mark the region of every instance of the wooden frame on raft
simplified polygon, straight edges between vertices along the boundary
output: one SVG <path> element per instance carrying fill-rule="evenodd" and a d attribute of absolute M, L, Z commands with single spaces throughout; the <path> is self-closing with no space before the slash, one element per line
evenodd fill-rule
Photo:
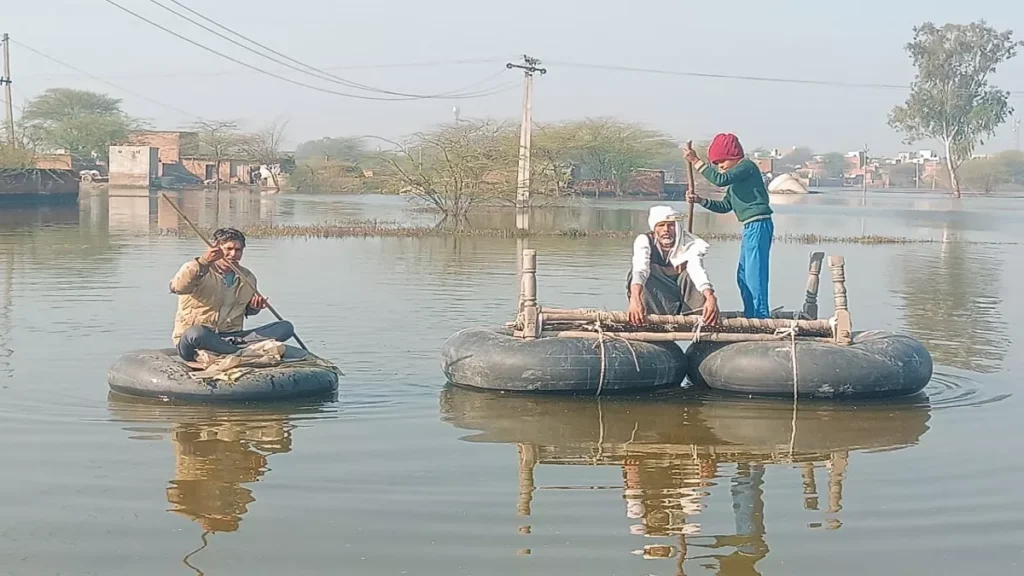
<path fill-rule="evenodd" d="M 776 312 L 771 319 L 747 319 L 740 312 L 722 311 L 717 325 L 704 326 L 699 315 L 672 316 L 647 314 L 645 326 L 639 327 L 630 326 L 626 312 L 589 309 L 563 309 L 540 307 L 537 301 L 537 270 L 536 249 L 523 249 L 522 254 L 522 271 L 517 320 L 509 323 L 515 337 L 531 340 L 543 337 L 569 337 L 600 338 L 608 336 L 626 340 L 654 342 L 701 340 L 719 342 L 775 341 L 795 338 L 799 340 L 826 342 L 844 345 L 852 344 L 852 321 L 848 307 L 844 257 L 830 255 L 828 262 L 832 280 L 835 312 L 832 318 L 819 320 L 817 302 L 824 252 L 817 251 L 810 254 L 807 287 L 802 310 L 794 312 Z"/>

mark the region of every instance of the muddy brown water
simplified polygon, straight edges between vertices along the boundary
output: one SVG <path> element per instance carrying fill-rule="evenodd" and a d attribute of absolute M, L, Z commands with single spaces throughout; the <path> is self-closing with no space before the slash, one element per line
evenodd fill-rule
<path fill-rule="evenodd" d="M 440 372 L 438 350 L 448 335 L 464 326 L 505 322 L 515 306 L 515 241 L 496 238 L 269 239 L 252 241 L 244 259 L 277 309 L 296 324 L 304 342 L 345 370 L 337 400 L 252 407 L 171 406 L 108 396 L 106 369 L 123 349 L 167 346 L 175 303 L 166 283 L 180 264 L 202 250 L 197 241 L 156 235 L 179 222 L 153 195 L 130 193 L 83 195 L 77 206 L 0 211 L 0 574 L 521 574 L 901 574 L 1020 573 L 1024 559 L 1023 498 L 1016 485 L 1024 470 L 1019 453 L 1022 310 L 1011 302 L 1022 281 L 1024 199 L 950 198 L 927 194 L 830 193 L 775 201 L 777 233 L 904 236 L 945 242 L 890 245 L 777 243 L 772 251 L 771 304 L 800 306 L 810 250 L 844 255 L 854 327 L 905 331 L 925 341 L 935 360 L 935 376 L 922 395 L 886 403 L 800 403 L 794 423 L 791 403 L 672 391 L 639 398 L 541 398 L 492 394 L 447 387 Z M 541 304 L 623 308 L 629 239 L 536 238 Z M 349 218 L 427 221 L 401 198 L 332 198 L 226 193 L 184 193 L 185 210 L 202 224 L 300 224 Z M 534 227 L 642 229 L 649 202 L 603 203 L 535 214 Z M 724 308 L 740 307 L 734 282 L 737 242 L 715 242 L 707 264 Z M 734 231 L 736 222 L 697 210 L 696 230 Z M 511 228 L 513 214 L 483 214 L 473 224 Z M 831 314 L 831 285 L 823 274 L 821 315 Z"/>

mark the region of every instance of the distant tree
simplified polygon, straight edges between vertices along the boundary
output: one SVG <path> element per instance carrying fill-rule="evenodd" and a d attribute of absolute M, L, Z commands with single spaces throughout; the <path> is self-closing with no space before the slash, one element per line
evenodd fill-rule
<path fill-rule="evenodd" d="M 846 159 L 844 154 L 837 152 L 832 152 L 825 154 L 822 158 L 822 164 L 823 170 L 827 177 L 832 178 L 842 178 L 844 174 L 846 166 Z"/>
<path fill-rule="evenodd" d="M 197 134 L 196 139 L 182 151 L 182 155 L 196 157 L 214 161 L 216 166 L 216 190 L 220 191 L 220 171 L 222 162 L 243 155 L 242 149 L 244 138 L 239 131 L 238 121 L 228 120 L 215 121 L 201 120 L 192 124 L 189 129 Z"/>
<path fill-rule="evenodd" d="M 541 126 L 534 134 L 533 147 L 554 164 L 578 166 L 587 178 L 615 181 L 617 194 L 622 194 L 635 171 L 641 168 L 661 168 L 666 165 L 680 164 L 681 154 L 678 144 L 664 134 L 637 124 L 627 123 L 608 118 L 588 118 L 583 120 Z"/>
<path fill-rule="evenodd" d="M 12 146 L 7 144 L 0 144 L 0 169 L 25 169 L 33 167 L 35 162 L 35 154 L 33 150 L 21 147 Z"/>
<path fill-rule="evenodd" d="M 905 143 L 910 144 L 926 138 L 934 138 L 943 143 L 953 196 L 960 197 L 960 184 L 956 170 L 970 157 L 976 145 L 983 142 L 983 138 L 991 136 L 1013 111 L 1008 102 L 1009 92 L 988 85 L 988 76 L 994 72 L 998 64 L 1013 58 L 1022 42 L 1012 41 L 1012 31 L 998 32 L 982 20 L 969 24 L 946 24 L 940 28 L 929 22 L 914 28 L 913 40 L 905 47 L 918 71 L 905 104 L 892 109 L 888 125 L 905 134 Z"/>
<path fill-rule="evenodd" d="M 281 164 L 284 158 L 281 149 L 287 122 L 279 122 L 275 121 L 266 127 L 257 131 L 239 136 L 238 149 L 245 158 L 260 165 L 268 165 Z M 279 187 L 279 183 L 275 174 L 270 173 L 273 187 Z"/>
<path fill-rule="evenodd" d="M 889 181 L 891 186 L 900 187 L 911 187 L 915 186 L 915 178 L 920 177 L 920 170 L 917 164 L 910 163 L 901 163 L 892 166 L 889 170 Z"/>
<path fill-rule="evenodd" d="M 1009 182 L 1010 178 L 1005 166 L 996 159 L 992 158 L 976 158 L 965 161 L 960 168 L 960 179 L 967 188 L 979 192 L 990 193 L 1005 183 Z"/>
<path fill-rule="evenodd" d="M 1001 167 L 1007 178 L 1007 182 L 1016 186 L 1024 185 L 1024 152 L 1017 150 L 1006 150 L 996 155 L 995 160 Z"/>
<path fill-rule="evenodd" d="M 322 160 L 326 162 L 339 161 L 357 165 L 372 155 L 371 151 L 367 148 L 368 144 L 366 139 L 341 137 L 334 138 L 327 137 L 320 139 L 303 142 L 296 147 L 295 154 L 296 160 L 300 162 L 315 159 Z"/>
<path fill-rule="evenodd" d="M 391 142 L 397 151 L 378 154 L 377 161 L 388 191 L 408 194 L 433 206 L 442 214 L 441 226 L 456 228 L 461 227 L 474 206 L 485 201 L 514 199 L 516 183 L 516 168 L 518 141 L 511 140 L 515 133 L 511 126 L 502 122 L 465 120 L 415 134 L 404 142 Z"/>
<path fill-rule="evenodd" d="M 126 142 L 131 131 L 143 128 L 145 123 L 124 113 L 121 108 L 121 100 L 98 93 L 67 88 L 51 88 L 27 103 L 21 119 L 29 136 L 47 149 L 66 149 L 76 162 L 109 159 L 109 146 Z"/>

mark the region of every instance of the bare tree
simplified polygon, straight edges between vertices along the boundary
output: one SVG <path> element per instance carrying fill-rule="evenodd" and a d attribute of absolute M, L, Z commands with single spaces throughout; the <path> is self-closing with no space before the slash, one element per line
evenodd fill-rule
<path fill-rule="evenodd" d="M 275 121 L 263 129 L 242 136 L 239 142 L 239 149 L 246 158 L 261 165 L 268 165 L 279 164 L 282 158 L 281 146 L 284 139 L 284 134 L 288 121 L 281 122 Z M 274 187 L 279 188 L 280 186 L 275 173 L 271 170 L 271 179 Z"/>
<path fill-rule="evenodd" d="M 231 159 L 240 155 L 240 145 L 243 139 L 239 133 L 238 122 L 230 120 L 220 121 L 209 121 L 201 120 L 191 125 L 190 130 L 197 133 L 196 140 L 188 150 L 184 151 L 184 155 L 214 160 L 216 167 L 216 189 L 220 191 L 220 169 L 223 161 Z"/>
<path fill-rule="evenodd" d="M 513 201 L 515 192 L 516 154 L 510 147 L 515 130 L 504 122 L 466 120 L 443 126 L 432 131 L 418 133 L 402 144 L 386 140 L 396 147 L 396 151 L 379 155 L 384 178 L 390 191 L 409 194 L 434 206 L 444 216 L 441 225 L 461 227 L 475 204 L 487 201 Z"/>

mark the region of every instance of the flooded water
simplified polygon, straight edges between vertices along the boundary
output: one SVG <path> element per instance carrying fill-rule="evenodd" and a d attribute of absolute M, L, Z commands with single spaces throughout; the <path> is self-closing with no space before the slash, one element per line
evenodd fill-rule
<path fill-rule="evenodd" d="M 956 201 L 928 194 L 873 194 L 864 199 L 858 192 L 782 198 L 775 204 L 777 233 L 904 236 L 941 242 L 888 245 L 778 243 L 773 250 L 771 305 L 800 306 L 810 251 L 844 255 L 854 327 L 905 331 L 925 341 L 935 360 L 935 376 L 921 397 L 881 403 L 800 403 L 794 423 L 791 403 L 671 392 L 643 398 L 553 398 L 498 395 L 447 387 L 440 372 L 439 346 L 461 327 L 511 320 L 516 299 L 516 241 L 483 237 L 253 240 L 244 259 L 279 312 L 294 322 L 305 343 L 345 371 L 336 401 L 244 408 L 187 407 L 109 397 L 106 369 L 124 349 L 168 346 L 175 304 L 166 284 L 181 263 L 201 252 L 200 242 L 156 234 L 180 223 L 155 196 L 84 194 L 77 207 L 0 210 L 0 504 L 0 574 L 351 574 L 392 575 L 612 574 L 617 575 L 1018 574 L 1024 564 L 1023 496 L 1015 489 L 1024 467 L 1016 449 L 1023 409 L 1015 375 L 1024 367 L 1022 309 L 1012 304 L 1024 259 L 1024 200 L 975 198 Z M 546 306 L 623 308 L 630 240 L 544 237 L 528 241 L 538 251 L 539 299 Z M 176 195 L 200 224 L 299 224 L 350 218 L 424 220 L 400 198 L 318 198 L 225 193 Z M 534 226 L 643 229 L 647 202 L 576 206 L 534 215 Z M 741 307 L 734 281 L 737 243 L 715 242 L 707 264 L 724 310 Z M 735 221 L 697 210 L 696 230 L 736 231 Z M 481 215 L 476 222 L 511 228 L 513 215 Z M 831 315 L 830 285 L 824 273 L 820 315 Z M 267 312 L 249 322 L 271 321 Z"/>

